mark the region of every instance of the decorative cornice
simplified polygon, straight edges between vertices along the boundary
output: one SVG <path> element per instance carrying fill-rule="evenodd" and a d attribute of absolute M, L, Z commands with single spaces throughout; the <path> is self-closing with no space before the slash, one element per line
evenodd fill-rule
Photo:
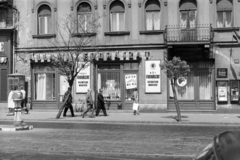
<path fill-rule="evenodd" d="M 57 8 L 55 6 L 54 11 L 57 12 Z"/>

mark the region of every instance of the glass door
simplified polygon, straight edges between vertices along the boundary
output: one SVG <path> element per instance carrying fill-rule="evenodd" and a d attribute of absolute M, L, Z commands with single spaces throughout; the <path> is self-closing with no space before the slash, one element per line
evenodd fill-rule
<path fill-rule="evenodd" d="M 124 109 L 131 109 L 133 104 L 133 98 L 132 100 L 134 90 L 136 89 L 134 88 L 138 88 L 138 72 L 136 71 L 125 71 L 124 74 L 124 102 L 125 106 L 124 104 Z"/>

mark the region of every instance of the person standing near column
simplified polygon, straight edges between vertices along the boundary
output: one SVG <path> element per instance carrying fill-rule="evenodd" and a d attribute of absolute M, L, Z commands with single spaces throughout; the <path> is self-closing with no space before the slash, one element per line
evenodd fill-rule
<path fill-rule="evenodd" d="M 24 86 L 20 86 L 20 90 L 22 94 L 22 98 L 21 107 L 23 109 L 27 112 L 24 113 L 28 114 L 29 112 L 28 108 L 26 106 L 26 98 L 25 100 L 26 96 L 26 91 L 24 90 Z"/>
<path fill-rule="evenodd" d="M 102 91 L 104 90 L 100 89 L 99 88 L 99 92 L 97 98 L 98 98 L 97 105 L 96 116 L 98 116 L 101 109 L 103 112 L 104 116 L 108 116 L 106 112 L 105 104 L 103 94 L 102 96 Z"/>
<path fill-rule="evenodd" d="M 82 118 L 84 118 L 85 114 L 89 111 L 92 110 L 92 114 L 91 117 L 94 118 L 95 118 L 94 114 L 93 101 L 91 93 L 92 90 L 90 89 L 88 89 L 86 96 L 86 100 L 87 110 L 82 114 Z"/>

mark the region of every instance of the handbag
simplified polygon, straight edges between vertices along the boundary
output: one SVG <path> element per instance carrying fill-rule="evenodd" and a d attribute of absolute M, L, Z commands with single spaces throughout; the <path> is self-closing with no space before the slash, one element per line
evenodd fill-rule
<path fill-rule="evenodd" d="M 139 104 L 137 103 L 133 103 L 133 110 L 138 110 L 138 108 Z"/>

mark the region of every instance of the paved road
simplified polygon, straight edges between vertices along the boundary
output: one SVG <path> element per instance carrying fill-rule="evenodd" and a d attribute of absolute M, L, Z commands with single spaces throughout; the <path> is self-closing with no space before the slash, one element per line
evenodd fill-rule
<path fill-rule="evenodd" d="M 239 127 L 227 126 L 177 125 L 164 125 L 124 124 L 70 123 L 44 122 L 28 122 L 29 125 L 33 125 L 35 129 L 28 131 L 6 132 L 0 132 L 0 159 L 25 159 L 23 160 L 42 159 L 91 159 L 144 159 L 148 160 L 161 158 L 167 160 L 190 160 L 199 151 L 209 143 L 210 143 L 215 134 L 228 130 L 237 130 Z M 0 121 L 0 124 L 12 124 L 12 122 Z"/>

